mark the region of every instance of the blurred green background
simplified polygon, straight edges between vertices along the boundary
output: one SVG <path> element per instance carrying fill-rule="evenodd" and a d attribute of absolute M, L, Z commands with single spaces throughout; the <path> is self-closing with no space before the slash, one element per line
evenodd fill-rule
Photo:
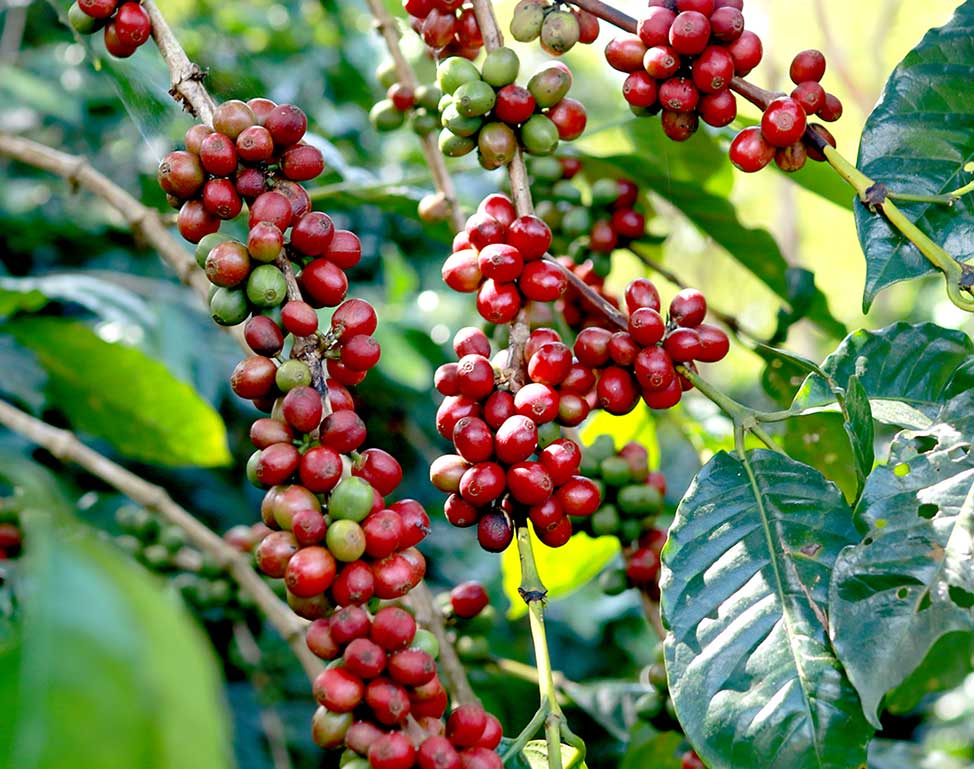
<path fill-rule="evenodd" d="M 18 406 L 91 437 L 99 449 L 164 488 L 217 532 L 256 520 L 260 494 L 244 481 L 248 425 L 256 412 L 233 396 L 226 380 L 241 352 L 152 252 L 133 239 L 118 212 L 69 183 L 15 162 L 0 160 L 0 316 L 0 391 Z M 423 500 L 436 519 L 434 534 L 423 544 L 434 589 L 476 577 L 489 586 L 500 616 L 488 635 L 493 655 L 531 662 L 524 620 L 507 622 L 500 558 L 481 552 L 470 533 L 450 528 L 438 514 L 443 498 L 428 485 L 426 466 L 445 446 L 433 428 L 432 372 L 450 356 L 447 341 L 457 328 L 476 321 L 471 299 L 446 292 L 438 273 L 451 239 L 446 227 L 420 224 L 414 205 L 431 187 L 415 136 L 408 131 L 378 135 L 367 121 L 368 108 L 382 95 L 372 73 L 383 53 L 364 4 L 356 2 L 172 2 L 160 4 L 190 57 L 208 72 L 206 84 L 217 100 L 261 95 L 302 105 L 326 157 L 327 172 L 317 181 L 316 206 L 362 236 L 364 260 L 351 272 L 352 294 L 371 300 L 379 310 L 383 361 L 360 389 L 372 444 L 396 451 L 408 473 L 401 493 Z M 82 156 L 145 203 L 165 209 L 154 167 L 191 123 L 168 98 L 169 75 L 151 44 L 126 61 L 106 59 L 99 40 L 78 40 L 60 20 L 67 3 L 9 2 L 0 7 L 0 128 Z M 851 191 L 831 202 L 775 172 L 744 177 L 725 160 L 699 181 L 705 189 L 732 202 L 742 224 L 770 231 L 788 262 L 812 270 L 833 316 L 848 328 L 877 328 L 897 319 L 924 320 L 973 332 L 974 322 L 945 299 L 940 277 L 904 283 L 882 293 L 867 316 L 860 312 L 865 267 L 851 212 Z M 765 60 L 751 78 L 768 88 L 786 87 L 788 61 L 801 48 L 821 47 L 830 61 L 825 85 L 844 100 L 845 114 L 834 130 L 841 151 L 853 159 L 861 127 L 893 67 L 929 27 L 945 22 L 956 4 L 950 0 L 781 3 L 747 0 L 747 24 L 765 39 Z M 653 736 L 637 729 L 628 754 L 619 732 L 631 724 L 600 680 L 632 680 L 655 659 L 654 643 L 634 594 L 609 598 L 589 583 L 565 600 L 550 603 L 552 662 L 574 682 L 587 682 L 570 717 L 593 746 L 592 766 L 647 766 L 637 749 Z M 274 633 L 254 627 L 262 652 L 259 666 L 240 659 L 231 621 L 215 610 L 177 621 L 205 628 L 219 659 L 237 766 L 281 767 L 280 744 L 294 767 L 337 765 L 313 747 L 307 725 L 313 705 L 300 669 Z M 662 236 L 656 257 L 758 336 L 772 335 L 780 303 L 768 288 L 663 199 L 651 195 L 650 231 Z M 162 364 L 166 376 L 190 386 L 207 411 L 172 411 L 172 420 L 189 420 L 191 446 L 165 443 L 139 411 L 126 409 L 130 370 L 96 344 L 79 354 L 86 331 L 49 326 L 44 346 L 9 296 L 30 289 L 46 297 L 41 314 L 78 323 L 103 342 L 129 347 Z M 729 440 L 729 424 L 701 399 L 694 398 L 654 422 L 643 418 L 602 420 L 585 435 L 606 431 L 643 440 L 669 479 L 668 504 L 676 504 L 702 461 Z M 589 107 L 589 132 L 571 148 L 598 156 L 641 152 L 632 139 L 646 128 L 629 115 L 619 91 L 623 77 L 605 66 L 601 51 L 612 32 L 605 29 L 599 43 L 576 47 L 566 58 L 576 74 L 572 93 Z M 46 503 L 112 534 L 120 534 L 114 515 L 125 500 L 109 488 L 8 432 L 0 432 L 8 472 L 19 483 L 49 469 L 39 486 L 53 484 L 62 501 Z M 891 736 L 912 735 L 971 760 L 974 690 L 969 684 L 890 724 Z M 471 674 L 485 702 L 515 734 L 531 715 L 534 686 L 481 666 Z M 704 373 L 744 403 L 769 404 L 772 398 L 761 384 L 765 361 L 737 345 L 725 363 Z M 467 209 L 503 184 L 502 172 L 485 172 L 469 157 L 450 163 Z M 788 334 L 787 347 L 817 360 L 839 339 L 802 320 Z M 134 425 L 119 442 L 77 417 L 110 389 L 114 393 L 99 419 Z M 546 560 L 542 577 L 575 586 L 578 562 L 595 556 L 588 550 L 573 558 L 560 553 Z M 3 639 L 17 638 L 16 574 L 6 571 Z M 728 138 L 719 134 L 665 150 L 665 162 L 684 160 Z M 644 267 L 620 252 L 608 285 L 617 290 Z M 428 80 L 433 67 L 408 31 L 403 46 Z M 543 59 L 536 47 L 517 46 L 525 72 Z M 16 691 L 0 695 L 0 733 L 13 717 L 1 707 L 17 705 Z M 66 624 L 53 655 L 75 648 L 74 626 Z M 266 740 L 268 710 L 280 718 L 284 734 Z M 653 760 L 671 767 L 676 746 L 665 743 Z M 110 641 L 117 627 L 104 616 L 97 624 Z M 508 19 L 513 2 L 498 2 L 498 16 Z M 75 685 L 102 691 L 95 675 Z M 644 4 L 626 1 L 619 7 L 637 15 Z M 54 550 L 36 568 L 63 560 Z M 676 289 L 659 280 L 664 298 Z M 17 668 L 4 667 L 9 684 Z"/>

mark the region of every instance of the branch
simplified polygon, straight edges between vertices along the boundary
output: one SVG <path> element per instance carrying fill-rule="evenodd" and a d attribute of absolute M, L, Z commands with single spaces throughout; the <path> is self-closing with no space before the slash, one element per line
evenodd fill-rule
<path fill-rule="evenodd" d="M 170 93 L 177 102 L 181 103 L 184 109 L 207 125 L 211 124 L 216 104 L 202 83 L 206 75 L 197 65 L 190 60 L 176 38 L 154 0 L 143 0 L 143 7 L 149 15 L 152 28 L 152 36 L 170 72 L 171 86 Z"/>
<path fill-rule="evenodd" d="M 251 566 L 250 559 L 227 543 L 174 501 L 162 487 L 150 483 L 85 445 L 71 432 L 51 426 L 23 412 L 4 401 L 0 401 L 0 424 L 44 448 L 60 460 L 74 463 L 145 507 L 156 511 L 161 518 L 183 530 L 192 544 L 209 555 L 235 579 L 241 589 L 251 597 L 267 619 L 289 645 L 312 680 L 323 668 L 322 662 L 309 651 L 304 640 L 304 623 L 281 601 Z"/>
<path fill-rule="evenodd" d="M 432 133 L 421 137 L 421 147 L 432 176 L 435 187 L 448 204 L 454 229 L 459 232 L 464 226 L 464 218 L 458 202 L 455 186 L 447 168 L 445 159 Z M 399 43 L 400 33 L 397 24 L 386 8 L 383 0 L 366 0 L 369 7 L 376 21 L 376 28 L 385 40 L 386 46 L 393 60 L 400 82 L 414 90 L 417 86 L 417 79 L 411 66 L 403 54 Z"/>

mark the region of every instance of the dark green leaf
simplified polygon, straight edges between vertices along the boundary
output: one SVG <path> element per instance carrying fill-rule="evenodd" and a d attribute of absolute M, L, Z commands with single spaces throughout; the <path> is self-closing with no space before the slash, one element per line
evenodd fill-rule
<path fill-rule="evenodd" d="M 649 767 L 656 769 L 682 769 L 681 755 L 685 751 L 682 736 L 676 732 L 668 732 L 656 733 L 647 727 L 639 740 L 640 730 L 635 730 L 628 749 L 619 765 L 619 769 L 645 769 Z"/>
<path fill-rule="evenodd" d="M 953 632 L 943 636 L 931 647 L 924 660 L 899 686 L 887 695 L 885 703 L 886 709 L 895 714 L 904 714 L 914 709 L 924 696 L 949 689 L 960 685 L 968 674 L 974 671 L 974 635 L 966 632 Z"/>
<path fill-rule="evenodd" d="M 125 325 L 136 323 L 149 326 L 154 320 L 145 302 L 132 292 L 121 286 L 118 282 L 82 272 L 68 272 L 51 274 L 39 277 L 9 278 L 0 279 L 0 288 L 41 294 L 49 298 L 80 305 L 104 320 Z"/>
<path fill-rule="evenodd" d="M 0 379 L 0 390 L 4 395 L 20 402 L 36 413 L 41 409 L 45 401 L 44 393 L 47 375 L 32 351 L 21 346 L 10 336 L 0 334 L 0 371 L 4 372 Z"/>
<path fill-rule="evenodd" d="M 822 365 L 823 371 L 841 384 L 855 374 L 871 401 L 873 417 L 884 422 L 913 427 L 927 426 L 937 415 L 944 401 L 958 393 L 974 387 L 974 342 L 961 331 L 945 329 L 932 323 L 913 324 L 899 322 L 877 331 L 859 330 L 847 337 Z M 835 402 L 835 397 L 828 382 L 816 374 L 808 377 L 795 399 L 795 407 L 806 408 L 825 406 Z"/>
<path fill-rule="evenodd" d="M 854 502 L 861 488 L 857 465 L 850 441 L 845 429 L 845 421 L 843 415 L 837 412 L 818 412 L 790 419 L 786 423 L 782 446 L 793 459 L 814 467 L 839 486 L 847 500 Z"/>
<path fill-rule="evenodd" d="M 974 5 L 964 2 L 947 25 L 930 30 L 894 70 L 877 105 L 864 125 L 857 166 L 868 176 L 895 191 L 937 195 L 960 188 L 970 177 L 963 167 L 974 158 L 974 90 Z M 896 282 L 936 272 L 936 268 L 906 239 L 883 218 L 857 202 L 855 208 L 859 236 L 868 267 L 862 307 L 867 311 L 878 291 Z M 900 204 L 906 216 L 957 258 L 966 260 L 974 256 L 974 196 L 966 195 L 951 207 L 926 203 Z"/>
<path fill-rule="evenodd" d="M 872 469 L 874 458 L 874 428 L 869 398 L 858 377 L 854 375 L 849 377 L 845 392 L 845 413 L 847 417 L 843 423 L 854 453 L 856 470 L 859 480 L 860 490 Z"/>
<path fill-rule="evenodd" d="M 844 549 L 836 563 L 830 594 L 830 613 L 835 649 L 861 697 L 866 715 L 878 726 L 878 710 L 885 693 L 898 685 L 923 661 L 932 645 L 949 631 L 974 631 L 974 617 L 968 605 L 958 605 L 952 587 L 968 595 L 974 540 L 974 455 L 971 451 L 974 428 L 974 394 L 966 393 L 950 403 L 941 416 L 944 420 L 924 430 L 900 432 L 893 441 L 888 464 L 875 469 L 868 480 L 856 512 L 857 521 L 869 532 L 860 544 Z"/>
<path fill-rule="evenodd" d="M 166 465 L 218 466 L 229 462 L 225 428 L 220 416 L 186 384 L 173 378 L 166 368 L 137 350 L 103 341 L 84 325 L 56 318 L 23 318 L 6 323 L 6 329 L 19 343 L 32 350 L 48 374 L 46 395 L 69 419 L 74 429 L 109 441 L 121 452 L 134 459 Z"/>
<path fill-rule="evenodd" d="M 765 765 L 773 755 L 777 765 L 791 769 L 851 769 L 865 762 L 865 747 L 871 734 L 854 691 L 834 656 L 827 637 L 825 612 L 830 574 L 838 551 L 857 539 L 849 508 L 836 487 L 811 468 L 777 453 L 757 449 L 742 460 L 720 452 L 700 472 L 679 507 L 663 554 L 662 603 L 664 618 L 672 631 L 665 646 L 670 692 L 688 738 L 711 769 Z"/>

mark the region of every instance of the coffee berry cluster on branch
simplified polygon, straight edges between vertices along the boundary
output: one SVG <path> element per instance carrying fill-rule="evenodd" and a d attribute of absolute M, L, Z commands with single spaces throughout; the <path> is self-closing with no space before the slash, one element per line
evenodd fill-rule
<path fill-rule="evenodd" d="M 260 516 L 268 530 L 254 550 L 258 568 L 270 578 L 283 579 L 288 605 L 300 616 L 313 621 L 306 640 L 311 651 L 332 663 L 315 681 L 314 693 L 321 706 L 313 718 L 313 736 L 320 746 L 350 750 L 346 766 L 379 769 L 439 768 L 499 769 L 500 724 L 478 707 L 459 708 L 443 723 L 448 698 L 436 673 L 435 650 L 408 611 L 380 603 L 403 598 L 423 577 L 427 563 L 415 546 L 429 533 L 430 520 L 420 503 L 410 499 L 387 502 L 402 480 L 403 470 L 394 456 L 378 448 L 365 448 L 366 429 L 349 388 L 360 383 L 382 354 L 372 334 L 378 325 L 375 310 L 365 301 L 348 297 L 347 269 L 359 262 L 362 247 L 355 233 L 337 229 L 328 214 L 311 210 L 311 199 L 299 182 L 316 177 L 324 167 L 319 150 L 301 142 L 308 122 L 299 108 L 257 99 L 223 103 L 214 113 L 213 127 L 195 126 L 186 133 L 187 150 L 170 153 L 160 165 L 159 183 L 180 207 L 179 230 L 197 246 L 197 259 L 214 285 L 210 306 L 216 321 L 229 325 L 245 321 L 244 338 L 255 354 L 237 365 L 230 380 L 233 390 L 270 416 L 255 419 L 249 435 L 256 449 L 246 466 L 249 479 L 265 491 Z M 247 204 L 247 243 L 223 237 L 220 222 L 241 215 Z M 335 307 L 327 326 L 320 325 L 318 309 Z"/>
<path fill-rule="evenodd" d="M 519 42 L 529 42 L 540 38 L 540 44 L 543 50 L 552 55 L 559 56 L 567 52 L 577 43 L 589 44 L 595 41 L 599 35 L 600 27 L 598 18 L 585 10 L 569 5 L 561 0 L 520 0 L 514 9 L 510 26 L 511 36 Z"/>
<path fill-rule="evenodd" d="M 439 104 L 442 94 L 436 86 L 423 84 L 413 88 L 400 81 L 392 62 L 385 62 L 378 67 L 376 73 L 377 80 L 386 90 L 386 96 L 374 104 L 369 114 L 370 121 L 376 130 L 384 132 L 399 129 L 408 119 L 410 128 L 419 136 L 425 136 L 439 130 L 441 126 Z"/>
<path fill-rule="evenodd" d="M 564 64 L 558 62 L 547 65 L 535 74 L 524 87 L 515 84 L 521 66 L 517 55 L 511 48 L 501 47 L 488 53 L 480 68 L 463 58 L 451 57 L 440 62 L 437 71 L 438 84 L 444 95 L 440 102 L 442 129 L 439 140 L 440 150 L 449 157 L 460 157 L 477 149 L 481 165 L 488 170 L 502 167 L 512 160 L 518 146 L 531 155 L 548 155 L 555 151 L 560 141 L 570 141 L 581 135 L 587 122 L 586 111 L 581 103 L 566 96 L 572 85 L 572 74 Z"/>
<path fill-rule="evenodd" d="M 469 59 L 475 59 L 484 43 L 472 4 L 463 0 L 403 0 L 403 6 L 410 18 L 410 23 L 435 58 L 440 59 L 451 56 L 457 56 Z"/>
<path fill-rule="evenodd" d="M 147 42 L 151 34 L 152 25 L 148 14 L 139 3 L 131 0 L 121 3 L 117 0 L 77 0 L 68 8 L 68 20 L 73 29 L 80 34 L 91 35 L 103 29 L 105 47 L 108 53 L 117 58 L 128 58 L 142 45 Z"/>

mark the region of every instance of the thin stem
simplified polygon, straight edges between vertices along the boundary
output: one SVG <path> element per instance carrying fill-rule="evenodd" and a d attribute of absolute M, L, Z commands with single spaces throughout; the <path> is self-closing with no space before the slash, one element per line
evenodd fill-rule
<path fill-rule="evenodd" d="M 165 521 L 182 529 L 192 544 L 209 555 L 235 579 L 240 588 L 250 596 L 297 656 L 309 678 L 313 679 L 323 668 L 321 661 L 310 652 L 304 641 L 305 622 L 292 613 L 251 566 L 250 559 L 227 543 L 174 501 L 162 487 L 150 483 L 85 445 L 70 432 L 51 426 L 23 412 L 4 401 L 0 401 L 0 424 L 44 448 L 60 460 L 75 463 L 137 503 L 155 511 Z"/>
<path fill-rule="evenodd" d="M 545 720 L 545 735 L 547 751 L 547 757 L 549 769 L 562 769 L 561 740 L 561 719 L 559 714 L 553 712 L 548 714 Z"/>
<path fill-rule="evenodd" d="M 905 202 L 919 202 L 951 206 L 964 195 L 974 191 L 974 180 L 967 184 L 953 191 L 941 194 L 931 194 L 905 193 L 888 190 L 886 193 L 887 198 L 898 200 Z"/>
<path fill-rule="evenodd" d="M 545 721 L 549 711 L 544 707 L 542 707 L 537 710 L 532 718 L 524 728 L 518 735 L 509 745 L 502 756 L 502 760 L 506 763 L 523 750 L 525 746 L 537 732 Z"/>
<path fill-rule="evenodd" d="M 636 33 L 638 23 L 636 19 L 613 7 L 599 0 L 577 0 L 574 4 L 601 19 L 625 31 L 632 33 Z"/>

